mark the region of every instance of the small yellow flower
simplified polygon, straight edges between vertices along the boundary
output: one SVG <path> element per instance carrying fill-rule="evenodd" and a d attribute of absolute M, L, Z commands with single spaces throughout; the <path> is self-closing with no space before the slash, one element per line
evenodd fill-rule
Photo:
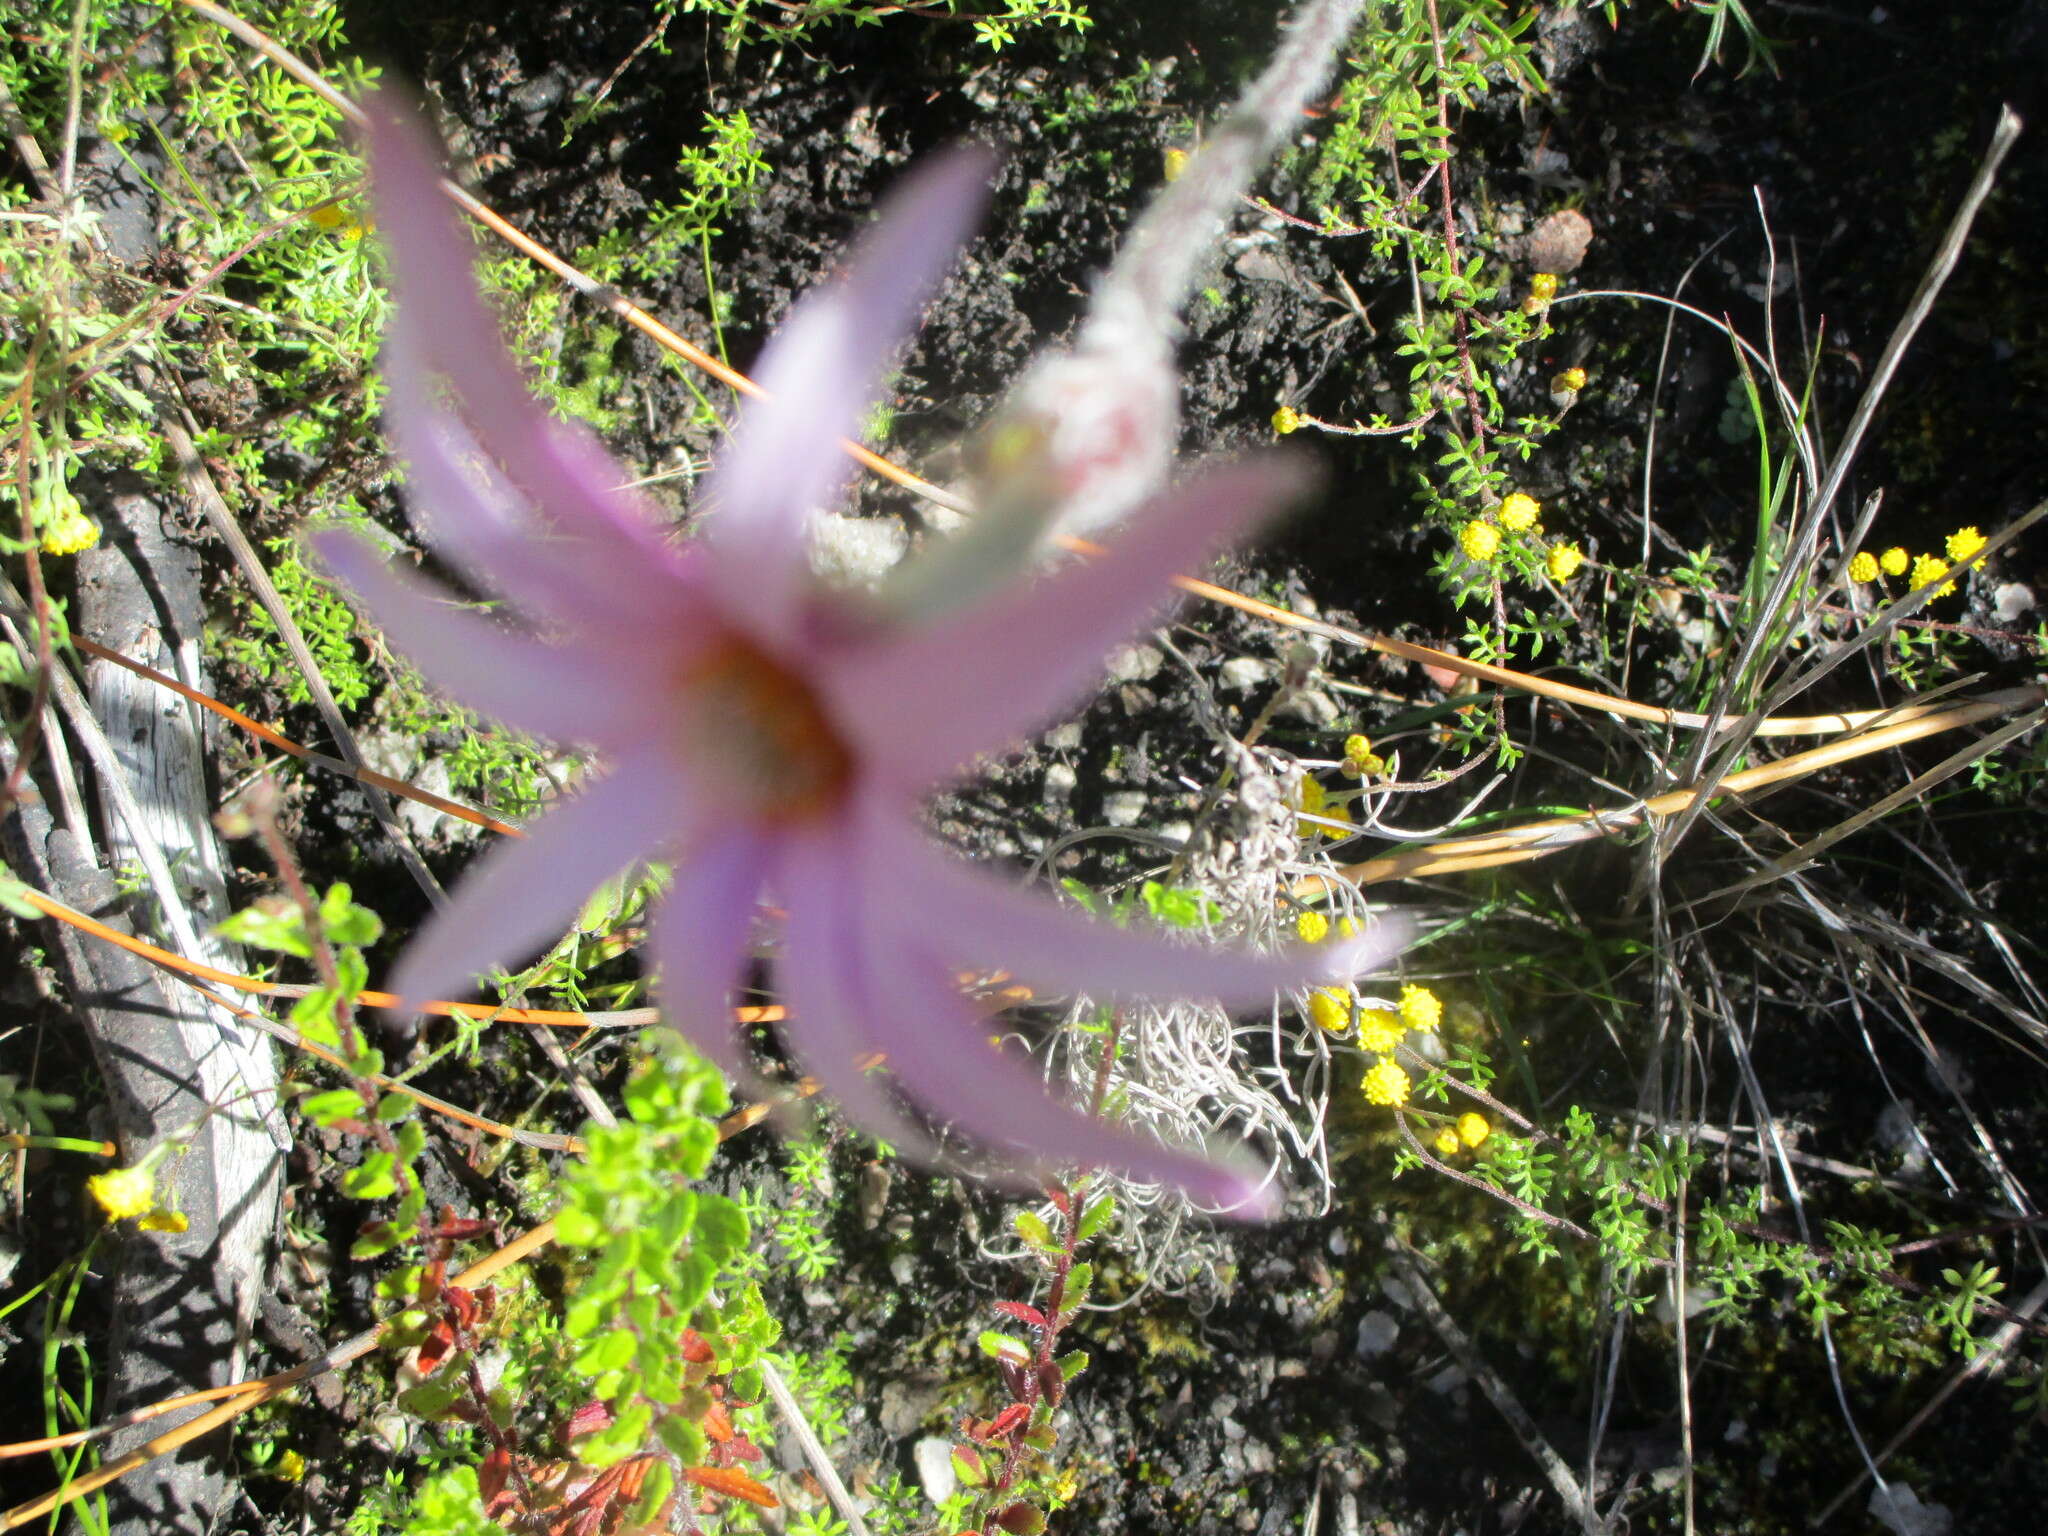
<path fill-rule="evenodd" d="M 79 553 L 96 545 L 100 537 L 100 528 L 82 513 L 75 498 L 66 493 L 55 501 L 54 508 L 43 523 L 40 533 L 40 547 L 45 554 L 55 557 Z"/>
<path fill-rule="evenodd" d="M 1468 1112 L 1461 1115 L 1456 1123 L 1456 1135 L 1465 1147 L 1475 1149 L 1484 1143 L 1491 1133 L 1491 1126 L 1484 1116 L 1474 1112 Z"/>
<path fill-rule="evenodd" d="M 1409 1099 L 1411 1086 L 1408 1074 L 1392 1060 L 1382 1060 L 1365 1073 L 1361 1086 L 1362 1092 L 1369 1103 L 1389 1107 L 1405 1104 Z"/>
<path fill-rule="evenodd" d="M 1496 513 L 1500 526 L 1510 532 L 1525 532 L 1536 524 L 1541 511 L 1540 504 L 1532 497 L 1520 491 L 1509 494 L 1500 504 Z"/>
<path fill-rule="evenodd" d="M 1343 746 L 1344 756 L 1348 759 L 1362 759 L 1371 755 L 1372 751 L 1370 740 L 1367 736 L 1355 733 L 1346 737 Z"/>
<path fill-rule="evenodd" d="M 116 1220 L 143 1216 L 155 1208 L 153 1171 L 138 1167 L 114 1169 L 88 1178 L 88 1191 L 110 1218 Z"/>
<path fill-rule="evenodd" d="M 1539 307 L 1546 305 L 1554 299 L 1559 287 L 1559 279 L 1557 275 L 1546 273 L 1536 273 L 1530 278 L 1528 301 Z"/>
<path fill-rule="evenodd" d="M 1298 835 L 1305 838 L 1322 837 L 1341 839 L 1349 834 L 1342 828 L 1322 825 L 1305 817 L 1323 817 L 1336 820 L 1334 812 L 1328 807 L 1328 795 L 1323 785 L 1311 776 L 1305 776 L 1302 780 L 1296 804 L 1303 818 L 1297 821 Z"/>
<path fill-rule="evenodd" d="M 1949 564 L 1938 556 L 1922 555 L 1914 558 L 1908 584 L 1915 589 L 1936 581 L 1947 575 Z M 1956 584 L 1952 581 L 1945 581 L 1933 591 L 1932 596 L 1936 598 L 1948 596 L 1956 590 Z"/>
<path fill-rule="evenodd" d="M 1553 376 L 1550 387 L 1554 393 L 1575 394 L 1583 390 L 1588 382 L 1587 372 L 1583 368 L 1572 367 L 1563 370 Z"/>
<path fill-rule="evenodd" d="M 1981 551 L 1988 541 L 1976 526 L 1971 525 L 1955 531 L 1948 536 L 1945 547 L 1950 560 L 1958 562 L 1967 561 Z"/>
<path fill-rule="evenodd" d="M 1411 984 L 1403 986 L 1398 1002 L 1399 1015 L 1405 1027 L 1424 1034 L 1435 1031 L 1441 1021 L 1442 1004 L 1435 994 L 1428 988 Z"/>
<path fill-rule="evenodd" d="M 1859 551 L 1851 559 L 1848 569 L 1848 577 L 1851 582 L 1859 584 L 1866 584 L 1876 580 L 1880 572 L 1879 560 L 1867 551 Z"/>
<path fill-rule="evenodd" d="M 1462 1144 L 1457 1133 L 1451 1129 L 1447 1128 L 1440 1131 L 1433 1140 L 1434 1150 L 1442 1157 L 1454 1156 L 1460 1149 Z"/>
<path fill-rule="evenodd" d="M 1879 567 L 1886 576 L 1896 577 L 1902 575 L 1907 571 L 1910 561 L 1908 553 L 1903 547 L 1893 546 L 1885 551 L 1879 558 Z"/>
<path fill-rule="evenodd" d="M 1283 405 L 1274 412 L 1271 418 L 1271 425 L 1277 435 L 1288 435 L 1298 430 L 1302 423 L 1301 418 L 1292 408 Z"/>
<path fill-rule="evenodd" d="M 1330 933 L 1330 923 L 1322 913 L 1310 910 L 1301 912 L 1296 919 L 1296 932 L 1301 941 L 1307 944 L 1321 943 Z"/>
<path fill-rule="evenodd" d="M 1546 571 L 1552 580 L 1560 582 L 1567 580 L 1579 569 L 1585 557 L 1575 543 L 1564 542 L 1551 547 L 1546 557 Z"/>
<path fill-rule="evenodd" d="M 302 1454 L 295 1449 L 287 1449 L 279 1457 L 273 1474 L 281 1479 L 291 1482 L 302 1482 L 306 1474 L 306 1463 Z"/>
<path fill-rule="evenodd" d="M 1335 930 L 1340 939 L 1350 939 L 1359 935 L 1362 931 L 1362 925 L 1356 917 L 1347 916 L 1342 918 L 1337 922 Z"/>
<path fill-rule="evenodd" d="M 1458 542 L 1463 553 L 1473 562 L 1484 563 L 1492 561 L 1498 553 L 1501 541 L 1500 530 L 1491 523 L 1475 520 L 1463 524 L 1458 533 Z"/>
<path fill-rule="evenodd" d="M 1400 1016 L 1390 1010 L 1378 1008 L 1362 1009 L 1358 1010 L 1359 1042 L 1362 1048 L 1382 1054 L 1392 1051 L 1399 1045 L 1405 1031 Z"/>
<path fill-rule="evenodd" d="M 1347 989 L 1328 987 L 1314 990 L 1309 997 L 1309 1010 L 1312 1021 L 1329 1033 L 1340 1034 L 1348 1029 L 1352 1013 L 1352 1000 Z"/>
<path fill-rule="evenodd" d="M 138 1221 L 138 1228 L 143 1231 L 179 1234 L 189 1230 L 189 1219 L 184 1213 L 157 1206 L 152 1209 Z"/>
<path fill-rule="evenodd" d="M 1164 179 L 1169 183 L 1176 181 L 1184 172 L 1190 158 L 1188 151 L 1175 147 L 1168 147 L 1162 154 Z"/>

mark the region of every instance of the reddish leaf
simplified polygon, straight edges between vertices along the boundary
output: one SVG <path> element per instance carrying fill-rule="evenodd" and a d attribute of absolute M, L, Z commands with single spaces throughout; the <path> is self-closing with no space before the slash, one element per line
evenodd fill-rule
<path fill-rule="evenodd" d="M 684 1478 L 693 1484 L 721 1496 L 742 1499 L 763 1508 L 778 1508 L 780 1503 L 768 1487 L 745 1473 L 726 1468 L 701 1467 L 684 1470 Z"/>
<path fill-rule="evenodd" d="M 1046 1326 L 1046 1317 L 1037 1309 L 1021 1302 L 1007 1301 L 995 1302 L 995 1309 L 1005 1315 L 1034 1327 L 1042 1328 Z"/>
<path fill-rule="evenodd" d="M 1031 1407 L 1023 1403 L 1013 1403 L 1000 1411 L 990 1425 L 988 1439 L 994 1439 L 1006 1436 L 1024 1424 L 1030 1416 Z"/>
<path fill-rule="evenodd" d="M 1072 1213 L 1072 1205 L 1070 1196 L 1063 1188 L 1051 1187 L 1046 1190 L 1047 1196 L 1062 1216 L 1070 1217 Z"/>
<path fill-rule="evenodd" d="M 715 1361 L 716 1354 L 711 1345 L 702 1338 L 695 1330 L 685 1328 L 680 1346 L 680 1351 L 685 1361 L 694 1364 L 705 1364 Z"/>
<path fill-rule="evenodd" d="M 434 1324 L 427 1337 L 419 1347 L 416 1360 L 417 1369 L 422 1376 L 431 1375 L 453 1352 L 455 1345 L 454 1331 L 444 1318 Z"/>
<path fill-rule="evenodd" d="M 496 1224 L 488 1219 L 454 1217 L 450 1207 L 444 1206 L 441 1219 L 429 1234 L 430 1239 L 449 1241 L 463 1241 L 496 1233 Z"/>
<path fill-rule="evenodd" d="M 614 1420 L 605 1403 L 592 1401 L 574 1411 L 561 1432 L 565 1442 L 609 1427 Z"/>
<path fill-rule="evenodd" d="M 715 1401 L 709 1405 L 699 1423 L 711 1441 L 723 1443 L 731 1440 L 735 1434 L 731 1419 L 721 1404 Z"/>
<path fill-rule="evenodd" d="M 478 1468 L 479 1490 L 487 1505 L 487 1512 L 495 1516 L 495 1511 L 490 1507 L 506 1487 L 511 1474 L 511 1454 L 504 1445 L 493 1446 Z"/>

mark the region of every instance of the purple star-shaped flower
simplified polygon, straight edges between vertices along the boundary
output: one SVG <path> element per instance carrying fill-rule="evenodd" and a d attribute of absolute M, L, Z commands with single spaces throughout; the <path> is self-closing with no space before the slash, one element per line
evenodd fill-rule
<path fill-rule="evenodd" d="M 464 608 L 343 532 L 316 535 L 318 552 L 429 677 L 480 712 L 538 736 L 594 745 L 610 770 L 514 840 L 491 850 L 404 956 L 392 987 L 409 1001 L 443 996 L 557 937 L 595 886 L 641 857 L 673 861 L 676 877 L 651 924 L 664 1012 L 696 1044 L 734 1074 L 744 1074 L 728 1000 L 747 968 L 757 904 L 767 897 L 787 914 L 776 974 L 790 1012 L 786 1045 L 863 1127 L 910 1150 L 931 1144 L 863 1058 L 881 1051 L 904 1098 L 1022 1169 L 1099 1164 L 1227 1208 L 1253 1201 L 1254 1182 L 1198 1153 L 1163 1147 L 1055 1101 L 1029 1064 L 998 1051 L 954 980 L 963 969 L 1000 967 L 1049 992 L 1202 996 L 1265 1007 L 1278 989 L 1347 979 L 1399 942 L 1392 925 L 1357 941 L 1279 956 L 1202 948 L 1093 921 L 935 849 L 918 824 L 928 790 L 1084 698 L 1108 649 L 1157 613 L 1174 570 L 1200 562 L 1302 488 L 1304 471 L 1284 459 L 1214 467 L 1135 513 L 1106 556 L 1041 577 L 1021 569 L 991 595 L 924 623 L 861 604 L 813 576 L 806 523 L 848 474 L 838 439 L 856 429 L 888 356 L 976 218 L 990 163 L 979 151 L 947 153 L 909 179 L 866 235 L 844 277 L 806 297 L 762 354 L 757 376 L 771 398 L 747 408 L 733 442 L 701 489 L 704 536 L 679 545 L 621 486 L 626 472 L 531 398 L 472 282 L 470 246 L 440 196 L 428 141 L 411 119 L 382 105 L 368 133 L 378 227 L 388 242 L 397 315 L 386 343 L 387 419 L 431 540 L 452 565 L 517 611 L 517 628 Z"/>

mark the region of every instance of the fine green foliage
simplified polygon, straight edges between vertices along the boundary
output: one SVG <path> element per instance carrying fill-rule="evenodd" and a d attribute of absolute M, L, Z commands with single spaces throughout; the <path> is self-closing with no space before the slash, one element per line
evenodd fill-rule
<path fill-rule="evenodd" d="M 671 1033 L 658 1030 L 643 1039 L 645 1058 L 625 1090 L 630 1120 L 611 1127 L 586 1126 L 587 1157 L 568 1172 L 557 1222 L 560 1240 L 587 1260 L 563 1318 L 563 1332 L 578 1344 L 572 1367 L 611 1412 L 611 1423 L 577 1443 L 579 1459 L 602 1468 L 639 1452 L 651 1436 L 689 1465 L 703 1458 L 705 1443 L 685 1335 L 722 1339 L 716 1361 L 741 1399 L 759 1398 L 759 1351 L 774 1335 L 756 1299 L 745 1294 L 721 1305 L 712 1293 L 721 1271 L 749 1245 L 748 1222 L 734 1201 L 691 1187 L 704 1175 L 718 1142 L 714 1117 L 729 1106 L 722 1077 Z"/>

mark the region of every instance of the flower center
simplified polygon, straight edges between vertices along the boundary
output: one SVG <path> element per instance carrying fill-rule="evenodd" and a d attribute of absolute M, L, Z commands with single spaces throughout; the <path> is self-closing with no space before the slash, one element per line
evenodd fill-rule
<path fill-rule="evenodd" d="M 853 758 L 808 681 L 744 637 L 732 633 L 693 659 L 685 674 L 684 753 L 692 762 L 712 761 L 727 782 L 720 786 L 765 822 L 780 823 L 813 819 L 829 814 L 841 801 L 852 778 Z"/>

